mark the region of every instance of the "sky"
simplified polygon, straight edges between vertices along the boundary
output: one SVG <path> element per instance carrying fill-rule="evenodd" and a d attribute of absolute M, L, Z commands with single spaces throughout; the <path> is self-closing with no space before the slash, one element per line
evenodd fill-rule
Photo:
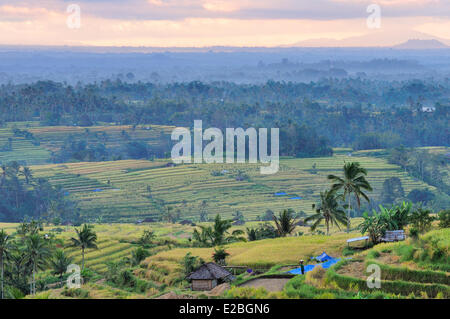
<path fill-rule="evenodd" d="M 185 47 L 224 46 L 263 46 L 267 47 L 296 45 L 315 46 L 389 46 L 411 39 L 438 38 L 450 45 L 450 0 L 175 0 L 50 0 L 28 1 L 19 0 L 9 1 L 0 0 L 0 45 L 57 45 L 80 46 L 130 46 Z"/>

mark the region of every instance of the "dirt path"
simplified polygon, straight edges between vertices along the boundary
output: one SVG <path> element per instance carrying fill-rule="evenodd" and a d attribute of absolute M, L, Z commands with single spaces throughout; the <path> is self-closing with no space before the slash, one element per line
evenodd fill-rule
<path fill-rule="evenodd" d="M 290 279 L 291 278 L 260 278 L 262 279 L 257 279 L 249 281 L 241 285 L 241 287 L 252 287 L 257 288 L 262 287 L 271 292 L 282 291 L 285 285 Z"/>

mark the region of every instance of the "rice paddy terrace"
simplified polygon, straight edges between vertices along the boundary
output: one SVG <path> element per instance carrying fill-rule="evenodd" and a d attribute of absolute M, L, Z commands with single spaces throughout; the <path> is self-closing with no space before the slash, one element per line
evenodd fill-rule
<path fill-rule="evenodd" d="M 117 148 L 131 141 L 140 141 L 152 146 L 162 146 L 169 151 L 168 138 L 173 127 L 168 126 L 150 125 L 128 126 L 107 124 L 86 128 L 75 126 L 42 126 L 37 122 L 16 122 L 0 128 L 0 163 L 4 163 L 15 160 L 27 165 L 32 165 L 33 177 L 46 177 L 55 185 L 63 186 L 66 196 L 79 202 L 82 214 L 92 221 L 97 221 L 99 217 L 106 222 L 133 222 L 146 217 L 157 219 L 169 205 L 179 211 L 182 218 L 198 220 L 201 202 L 206 203 L 206 207 L 201 207 L 211 216 L 218 213 L 227 217 L 236 211 L 241 211 L 248 220 L 254 220 L 268 209 L 277 212 L 285 208 L 290 208 L 307 213 L 311 212 L 311 204 L 315 202 L 320 192 L 328 186 L 327 174 L 340 174 L 344 161 L 357 161 L 369 171 L 368 178 L 373 187 L 372 198 L 379 197 L 384 179 L 395 176 L 400 178 L 406 194 L 414 188 L 428 188 L 434 191 L 433 187 L 411 177 L 398 166 L 387 163 L 385 150 L 377 150 L 353 152 L 349 149 L 335 149 L 334 157 L 312 158 L 282 158 L 279 172 L 272 175 L 260 175 L 259 164 L 198 164 L 170 166 L 168 160 L 128 160 L 97 162 L 84 162 L 57 164 L 50 164 L 52 152 L 57 152 L 62 146 L 67 138 L 95 143 L 100 142 L 109 148 Z M 448 153 L 449 148 L 441 147 L 425 148 L 432 153 Z M 15 128 L 31 133 L 33 138 L 13 134 Z M 12 150 L 6 150 L 1 146 L 12 144 Z"/>
<path fill-rule="evenodd" d="M 279 172 L 272 175 L 260 175 L 259 164 L 189 164 L 167 167 L 168 161 L 160 160 L 151 161 L 141 160 L 130 160 L 107 162 L 92 162 L 40 165 L 31 167 L 35 177 L 48 177 L 53 184 L 62 186 L 68 196 L 78 201 L 84 215 L 93 219 L 101 216 L 103 221 L 133 222 L 145 217 L 156 218 L 169 206 L 179 210 L 182 218 L 198 220 L 201 202 L 206 201 L 206 210 L 211 216 L 218 213 L 229 218 L 235 211 L 241 211 L 248 220 L 254 220 L 268 209 L 277 212 L 285 208 L 290 208 L 307 213 L 311 212 L 311 204 L 315 202 L 320 192 L 328 186 L 327 175 L 331 173 L 339 174 L 345 161 L 359 161 L 368 171 L 368 178 L 374 189 L 370 196 L 377 198 L 380 194 L 383 181 L 387 178 L 395 176 L 400 177 L 406 194 L 414 188 L 435 188 L 411 177 L 399 167 L 388 163 L 383 157 L 357 152 L 350 157 L 347 153 L 338 151 L 333 157 L 321 158 L 282 158 Z M 236 177 L 243 174 L 247 176 L 242 180 Z"/>
<path fill-rule="evenodd" d="M 173 128 L 172 126 L 150 125 L 140 125 L 136 126 L 126 125 L 114 125 L 108 124 L 97 126 L 86 127 L 72 126 L 40 126 L 38 122 L 17 122 L 11 123 L 4 127 L 0 128 L 0 147 L 7 144 L 10 138 L 12 150 L 0 150 L 0 163 L 6 163 L 10 161 L 18 161 L 28 165 L 43 164 L 51 162 L 52 153 L 60 150 L 64 143 L 69 137 L 74 141 L 84 140 L 89 144 L 102 142 L 106 148 L 117 148 L 131 141 L 139 141 L 147 143 L 150 146 L 162 146 L 166 145 L 170 138 L 170 134 Z M 20 129 L 32 134 L 33 138 L 18 135 L 14 134 L 14 129 Z"/>
<path fill-rule="evenodd" d="M 97 243 L 98 249 L 87 249 L 85 254 L 86 262 L 86 266 L 90 269 L 102 273 L 107 269 L 106 263 L 110 261 L 118 262 L 125 257 L 130 257 L 133 250 L 138 246 L 132 243 L 137 241 L 145 230 L 149 230 L 153 231 L 155 235 L 161 238 L 175 239 L 176 238 L 180 241 L 192 235 L 193 227 L 188 225 L 157 223 L 143 225 L 127 224 L 93 224 L 93 226 L 98 238 Z M 81 262 L 81 252 L 79 248 L 71 247 L 66 247 L 69 243 L 71 237 L 76 237 L 75 227 L 70 226 L 46 226 L 43 230 L 47 233 L 54 233 L 56 237 L 64 240 L 64 250 L 70 256 L 74 258 L 74 262 L 80 264 Z M 4 229 L 8 233 L 13 234 L 16 230 L 19 224 L 15 223 L 0 223 L 0 229 Z"/>

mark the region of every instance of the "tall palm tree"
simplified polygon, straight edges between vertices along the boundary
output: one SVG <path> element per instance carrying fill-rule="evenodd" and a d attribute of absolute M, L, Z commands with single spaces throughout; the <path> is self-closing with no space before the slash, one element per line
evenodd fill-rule
<path fill-rule="evenodd" d="M 7 166 L 3 164 L 4 165 L 1 165 L 2 172 L 0 182 L 0 186 L 4 186 L 3 185 L 6 179 L 7 173 Z"/>
<path fill-rule="evenodd" d="M 62 279 L 67 270 L 67 268 L 72 262 L 73 258 L 65 254 L 63 250 L 61 249 L 57 249 L 59 250 L 56 250 L 52 260 L 50 262 L 53 269 L 53 273 L 60 276 L 60 283 L 62 287 Z"/>
<path fill-rule="evenodd" d="M 331 190 L 334 191 L 343 190 L 343 198 L 348 201 L 347 210 L 347 233 L 350 229 L 350 212 L 351 206 L 350 202 L 352 193 L 355 197 L 358 205 L 358 209 L 360 206 L 360 197 L 364 198 L 367 202 L 371 202 L 369 198 L 362 190 L 372 191 L 372 187 L 366 179 L 365 177 L 367 174 L 367 170 L 360 166 L 361 165 L 357 162 L 344 163 L 343 172 L 344 176 L 342 178 L 338 176 L 334 175 L 328 175 L 328 179 L 332 181 L 332 185 Z"/>
<path fill-rule="evenodd" d="M 11 237 L 2 229 L 1 231 L 0 229 L 0 258 L 1 278 L 1 299 L 4 299 L 4 264 L 5 260 L 8 256 L 11 249 L 11 240 L 10 242 Z"/>
<path fill-rule="evenodd" d="M 233 218 L 233 221 L 238 224 L 243 224 L 245 223 L 245 219 L 243 213 L 239 211 L 237 211 L 232 214 Z"/>
<path fill-rule="evenodd" d="M 241 236 L 245 233 L 241 230 L 235 230 L 228 236 L 229 230 L 232 226 L 232 220 L 222 220 L 219 214 L 217 214 L 213 226 L 200 226 L 201 232 L 195 229 L 193 235 L 193 239 L 199 243 L 204 246 L 219 246 L 226 243 L 237 241 L 244 241 L 245 239 Z"/>
<path fill-rule="evenodd" d="M 295 212 L 291 209 L 287 209 L 289 210 L 284 210 L 280 212 L 278 217 L 274 215 L 273 217 L 279 236 L 284 237 L 292 233 L 294 230 L 296 226 L 296 219 L 294 218 L 294 214 Z"/>
<path fill-rule="evenodd" d="M 51 251 L 46 240 L 43 237 L 36 233 L 31 235 L 25 239 L 25 258 L 27 262 L 31 265 L 32 269 L 32 276 L 31 293 L 34 294 L 36 293 L 36 271 L 40 269 L 44 269 L 47 264 L 47 262 L 51 255 Z"/>
<path fill-rule="evenodd" d="M 313 232 L 321 222 L 324 221 L 326 225 L 327 230 L 326 234 L 329 235 L 329 228 L 330 224 L 335 225 L 340 229 L 339 224 L 346 225 L 348 224 L 347 218 L 345 212 L 340 205 L 338 200 L 341 195 L 336 195 L 336 192 L 332 190 L 328 190 L 320 193 L 320 201 L 318 205 L 313 204 L 312 207 L 316 213 L 310 216 L 305 219 L 305 223 L 312 220 L 315 221 L 311 228 Z"/>
<path fill-rule="evenodd" d="M 98 248 L 96 244 L 97 238 L 97 234 L 93 231 L 93 227 L 86 224 L 84 224 L 81 230 L 76 229 L 77 237 L 77 238 L 71 237 L 72 244 L 69 246 L 74 247 L 80 247 L 82 252 L 82 270 L 84 270 L 85 258 L 85 249 L 90 248 L 98 249 L 96 248 Z"/>
<path fill-rule="evenodd" d="M 23 166 L 23 168 L 21 172 L 20 171 L 20 175 L 24 176 L 27 186 L 33 178 L 31 169 L 29 167 Z"/>

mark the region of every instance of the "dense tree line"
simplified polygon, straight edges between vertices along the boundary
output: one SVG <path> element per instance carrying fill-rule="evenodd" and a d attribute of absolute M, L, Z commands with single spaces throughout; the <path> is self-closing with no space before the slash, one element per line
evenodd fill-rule
<path fill-rule="evenodd" d="M 183 126 L 192 126 L 195 119 L 202 119 L 204 125 L 223 129 L 227 127 L 280 127 L 287 139 L 281 143 L 282 153 L 293 155 L 323 155 L 329 152 L 329 146 L 352 146 L 358 149 L 386 148 L 403 145 L 411 147 L 417 146 L 450 145 L 450 135 L 448 130 L 449 110 L 448 100 L 449 82 L 417 81 L 386 82 L 379 80 L 349 79 L 325 79 L 316 82 L 304 83 L 279 82 L 269 81 L 264 84 L 238 84 L 225 82 L 207 83 L 197 82 L 164 84 L 142 83 L 131 83 L 109 80 L 94 84 L 72 86 L 49 81 L 23 85 L 4 85 L 0 87 L 0 108 L 3 122 L 36 119 L 47 125 L 70 125 L 89 126 L 103 122 L 122 124 L 142 124 L 146 123 Z M 423 112 L 422 106 L 434 106 L 434 112 Z M 297 129 L 296 134 L 292 133 L 292 125 Z M 301 145 L 306 149 L 295 149 Z"/>
<path fill-rule="evenodd" d="M 57 223 L 68 221 L 75 222 L 80 218 L 75 203 L 66 198 L 64 190 L 61 188 L 52 186 L 46 178 L 34 178 L 30 167 L 22 166 L 16 162 L 12 162 L 1 166 L 0 185 L 0 221 L 19 222 L 25 219 L 35 218 L 36 219 L 43 219 Z"/>

